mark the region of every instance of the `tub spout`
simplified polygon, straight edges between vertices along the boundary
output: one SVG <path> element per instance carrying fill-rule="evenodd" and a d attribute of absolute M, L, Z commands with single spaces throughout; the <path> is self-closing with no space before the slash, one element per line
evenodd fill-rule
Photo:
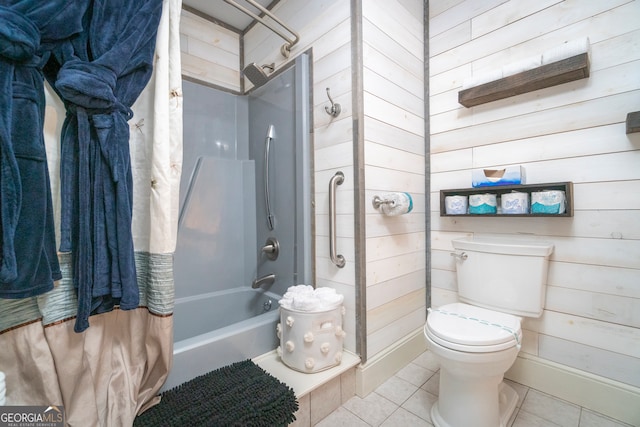
<path fill-rule="evenodd" d="M 252 284 L 252 288 L 256 289 L 264 285 L 268 286 L 274 283 L 276 278 L 275 274 L 272 273 L 259 278 L 255 279 Z"/>

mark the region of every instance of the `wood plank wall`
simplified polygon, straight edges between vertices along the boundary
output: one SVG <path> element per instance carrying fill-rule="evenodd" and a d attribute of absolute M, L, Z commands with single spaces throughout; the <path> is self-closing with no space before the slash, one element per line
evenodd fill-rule
<path fill-rule="evenodd" d="M 426 318 L 426 292 L 425 129 L 423 0 L 392 0 L 386 1 L 362 0 L 364 163 L 364 186 L 365 196 L 367 357 L 372 357 L 423 326 Z M 415 205 L 411 213 L 402 216 L 386 217 L 370 204 L 374 196 L 389 191 L 410 192 Z"/>
<path fill-rule="evenodd" d="M 431 161 L 432 299 L 434 307 L 456 300 L 455 266 L 450 255 L 452 238 L 482 233 L 523 235 L 556 243 L 550 266 L 546 308 L 541 319 L 526 319 L 523 352 L 640 388 L 640 135 L 624 133 L 626 113 L 640 109 L 640 1 L 627 0 L 592 1 L 588 0 L 480 0 L 431 0 L 430 5 L 430 57 Z M 439 189 L 471 187 L 471 169 L 510 165 L 524 165 L 528 183 L 574 181 L 574 218 L 441 218 L 438 211 Z M 484 73 L 584 36 L 591 40 L 591 74 L 589 78 L 470 108 L 459 106 L 456 99 L 463 80 L 477 73 Z"/>
<path fill-rule="evenodd" d="M 180 22 L 182 72 L 183 76 L 189 77 L 227 89 L 233 92 L 239 92 L 241 88 L 240 83 L 240 33 L 216 24 L 202 17 L 183 9 Z"/>

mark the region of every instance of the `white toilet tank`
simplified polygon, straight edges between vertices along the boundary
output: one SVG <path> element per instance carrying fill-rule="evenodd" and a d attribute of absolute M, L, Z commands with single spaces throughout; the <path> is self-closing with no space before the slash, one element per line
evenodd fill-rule
<path fill-rule="evenodd" d="M 544 308 L 549 257 L 554 249 L 553 243 L 503 238 L 481 237 L 469 237 L 451 240 L 455 249 L 458 290 L 460 301 L 470 304 L 520 316 L 531 317 L 540 317 Z"/>

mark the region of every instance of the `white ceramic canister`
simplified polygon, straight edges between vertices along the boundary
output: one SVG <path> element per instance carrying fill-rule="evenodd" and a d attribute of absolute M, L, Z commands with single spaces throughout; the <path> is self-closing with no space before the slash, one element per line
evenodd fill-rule
<path fill-rule="evenodd" d="M 345 333 L 342 328 L 343 305 L 341 304 L 336 307 L 328 310 L 317 312 L 306 312 L 288 309 L 280 307 L 281 321 L 278 327 L 281 339 L 278 352 L 284 364 L 297 371 L 308 373 L 315 373 L 341 364 Z"/>

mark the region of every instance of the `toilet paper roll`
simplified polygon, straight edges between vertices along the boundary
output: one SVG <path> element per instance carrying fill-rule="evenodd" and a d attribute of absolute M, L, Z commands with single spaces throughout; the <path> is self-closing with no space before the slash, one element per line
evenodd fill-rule
<path fill-rule="evenodd" d="M 524 214 L 528 213 L 529 209 L 529 194 L 524 192 L 512 192 L 510 193 L 506 193 L 501 196 L 501 209 L 503 214 Z"/>
<path fill-rule="evenodd" d="M 531 213 L 550 214 L 561 214 L 565 212 L 566 206 L 566 198 L 564 191 L 556 190 L 546 190 L 548 191 L 532 192 L 531 197 Z"/>
<path fill-rule="evenodd" d="M 384 202 L 379 206 L 382 213 L 388 216 L 394 216 L 406 214 L 412 211 L 413 205 L 413 201 L 411 195 L 405 192 L 391 192 L 380 195 L 380 199 Z"/>
<path fill-rule="evenodd" d="M 446 214 L 453 215 L 467 214 L 468 202 L 468 196 L 452 195 L 454 196 L 445 196 L 445 208 Z"/>
<path fill-rule="evenodd" d="M 496 194 L 475 194 L 469 196 L 469 214 L 495 214 L 497 211 Z"/>

